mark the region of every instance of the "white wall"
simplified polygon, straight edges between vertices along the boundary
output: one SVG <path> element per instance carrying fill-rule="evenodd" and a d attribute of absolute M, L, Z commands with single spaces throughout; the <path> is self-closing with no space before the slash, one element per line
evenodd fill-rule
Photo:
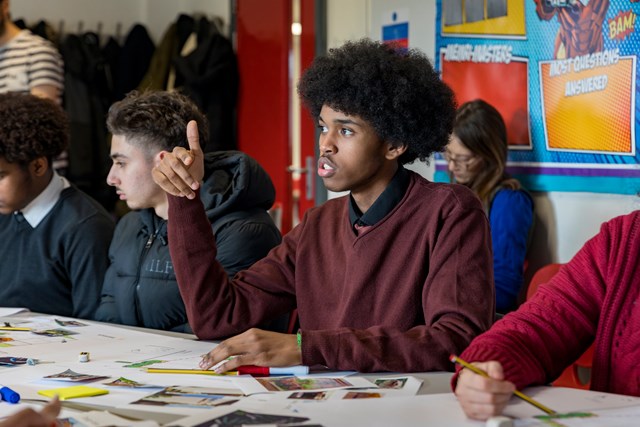
<path fill-rule="evenodd" d="M 536 207 L 536 225 L 530 255 L 530 265 L 534 271 L 538 267 L 551 262 L 568 262 L 583 244 L 599 230 L 601 223 L 614 217 L 640 208 L 640 198 L 632 196 L 592 193 L 541 192 L 533 194 Z M 409 32 L 410 46 L 420 48 L 432 59 L 435 51 L 435 0 L 357 0 L 358 7 L 344 8 L 345 0 L 327 0 L 330 21 L 328 38 L 332 47 L 345 40 L 367 36 L 380 40 L 383 15 L 394 9 L 409 8 Z M 434 167 L 423 164 L 418 164 L 410 167 L 429 179 L 433 179 Z M 362 24 L 362 20 L 369 16 L 369 24 Z"/>
<path fill-rule="evenodd" d="M 327 47 L 330 48 L 339 46 L 348 40 L 358 39 L 364 37 L 369 33 L 370 23 L 370 0 L 327 0 Z"/>

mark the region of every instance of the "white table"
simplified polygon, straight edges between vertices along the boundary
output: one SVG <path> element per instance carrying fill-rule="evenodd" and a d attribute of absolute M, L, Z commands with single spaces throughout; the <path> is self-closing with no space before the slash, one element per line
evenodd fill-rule
<path fill-rule="evenodd" d="M 143 382 L 157 383 L 161 385 L 200 386 L 209 384 L 215 378 L 202 375 L 183 375 L 151 374 L 135 369 L 126 368 L 121 361 L 134 362 L 158 358 L 180 362 L 181 358 L 195 366 L 194 358 L 209 351 L 215 343 L 199 341 L 192 335 L 107 324 L 80 320 L 90 326 L 66 329 L 79 333 L 66 337 L 42 337 L 29 332 L 11 333 L 15 338 L 14 346 L 0 348 L 4 355 L 30 357 L 55 362 L 11 368 L 0 368 L 2 383 L 18 389 L 24 400 L 38 398 L 37 390 L 62 386 L 49 384 L 42 377 L 71 368 L 77 372 L 108 375 L 112 377 L 124 376 Z M 431 373 L 407 374 L 423 381 L 417 396 L 353 400 L 331 400 L 324 402 L 304 402 L 288 401 L 288 406 L 277 407 L 286 400 L 275 401 L 272 394 L 253 395 L 227 407 L 180 410 L 129 404 L 133 400 L 130 393 L 137 393 L 141 397 L 153 392 L 111 389 L 108 395 L 64 402 L 67 408 L 74 408 L 108 410 L 113 413 L 139 419 L 151 419 L 165 425 L 174 425 L 194 417 L 212 418 L 217 414 L 240 409 L 262 413 L 273 413 L 275 409 L 292 411 L 326 427 L 362 425 L 373 426 L 481 426 L 485 424 L 467 420 L 450 390 L 451 373 L 435 372 Z M 592 402 L 598 402 L 605 407 L 620 405 L 640 405 L 639 399 L 574 390 L 547 387 L 532 391 L 542 402 L 559 411 L 580 410 L 592 407 Z M 522 417 L 535 414 L 537 409 L 515 399 L 508 409 L 509 414 Z M 78 363 L 78 354 L 82 351 L 91 352 L 90 363 Z M 5 416 L 17 407 L 1 402 L 0 416 Z M 36 316 L 32 312 L 15 315 L 12 321 L 26 320 Z M 391 373 L 360 375 L 365 378 L 388 377 Z M 100 387 L 103 381 L 89 384 Z M 43 322 L 50 322 L 51 318 L 43 318 Z"/>

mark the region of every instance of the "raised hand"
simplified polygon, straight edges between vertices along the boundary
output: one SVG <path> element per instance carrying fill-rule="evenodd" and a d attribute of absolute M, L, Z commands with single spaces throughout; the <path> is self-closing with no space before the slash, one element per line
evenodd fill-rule
<path fill-rule="evenodd" d="M 155 182 L 164 190 L 171 195 L 185 197 L 192 199 L 195 197 L 195 190 L 199 189 L 200 183 L 204 175 L 204 156 L 200 146 L 198 130 L 196 122 L 192 120 L 187 125 L 187 138 L 189 145 L 189 151 L 181 147 L 174 148 L 172 152 L 161 152 L 158 158 L 155 166 L 152 170 L 152 176 Z"/>
<path fill-rule="evenodd" d="M 226 361 L 214 370 L 219 373 L 236 369 L 238 366 L 251 365 L 270 367 L 292 366 L 302 364 L 301 352 L 297 344 L 296 335 L 277 333 L 253 328 L 245 332 L 222 342 L 204 357 L 200 364 L 200 368 L 209 369 L 220 362 Z"/>
<path fill-rule="evenodd" d="M 474 365 L 486 371 L 489 376 L 488 378 L 477 374 L 468 369 L 462 369 L 459 375 L 455 391 L 455 393 L 463 410 L 468 417 L 479 420 L 485 420 L 493 416 L 500 415 L 510 399 L 515 389 L 515 384 L 504 380 L 504 376 L 503 369 L 500 363 L 496 361 L 490 361 L 482 363 L 474 363 Z"/>

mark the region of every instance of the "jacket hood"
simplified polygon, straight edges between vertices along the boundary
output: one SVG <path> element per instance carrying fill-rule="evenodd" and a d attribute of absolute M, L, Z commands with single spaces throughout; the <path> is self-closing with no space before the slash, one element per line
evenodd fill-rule
<path fill-rule="evenodd" d="M 275 188 L 269 176 L 257 161 L 244 153 L 237 151 L 218 151 L 206 153 L 204 158 L 205 172 L 203 184 L 200 191 L 200 195 L 208 217 L 211 222 L 224 215 L 231 212 L 256 208 L 267 210 L 271 208 L 275 200 Z"/>
<path fill-rule="evenodd" d="M 275 201 L 275 188 L 268 174 L 254 159 L 244 153 L 237 151 L 218 151 L 216 152 L 205 153 L 205 172 L 203 184 L 200 191 L 200 195 L 206 211 L 208 219 L 212 222 L 229 213 L 257 208 L 269 210 Z M 157 230 L 163 244 L 166 244 L 167 232 L 165 221 L 158 217 L 152 208 L 135 211 L 141 223 L 139 233 L 148 236 Z"/>

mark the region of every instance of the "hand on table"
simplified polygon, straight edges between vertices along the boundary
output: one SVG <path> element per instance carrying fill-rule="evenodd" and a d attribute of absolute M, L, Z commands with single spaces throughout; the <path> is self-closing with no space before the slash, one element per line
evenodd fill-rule
<path fill-rule="evenodd" d="M 455 392 L 465 414 L 470 418 L 480 420 L 485 420 L 493 416 L 500 415 L 507 404 L 516 388 L 514 384 L 504 380 L 504 376 L 503 369 L 500 363 L 496 361 L 490 361 L 481 363 L 477 362 L 472 364 L 489 373 L 489 378 L 477 374 L 467 369 L 462 369 L 459 374 Z"/>
<path fill-rule="evenodd" d="M 181 147 L 174 148 L 172 152 L 162 152 L 158 161 L 152 171 L 152 176 L 155 182 L 164 190 L 171 195 L 185 197 L 192 199 L 195 197 L 195 191 L 200 187 L 200 182 L 204 176 L 204 156 L 199 143 L 199 137 L 197 123 L 193 120 L 187 124 L 187 137 L 189 145 L 189 150 Z"/>
<path fill-rule="evenodd" d="M 227 360 L 214 370 L 219 373 L 235 370 L 238 366 L 254 365 L 268 367 L 277 367 L 298 365 L 302 363 L 301 351 L 298 347 L 296 335 L 271 332 L 253 328 L 245 332 L 222 342 L 204 357 L 200 364 L 200 368 L 209 369 L 221 361 Z"/>

